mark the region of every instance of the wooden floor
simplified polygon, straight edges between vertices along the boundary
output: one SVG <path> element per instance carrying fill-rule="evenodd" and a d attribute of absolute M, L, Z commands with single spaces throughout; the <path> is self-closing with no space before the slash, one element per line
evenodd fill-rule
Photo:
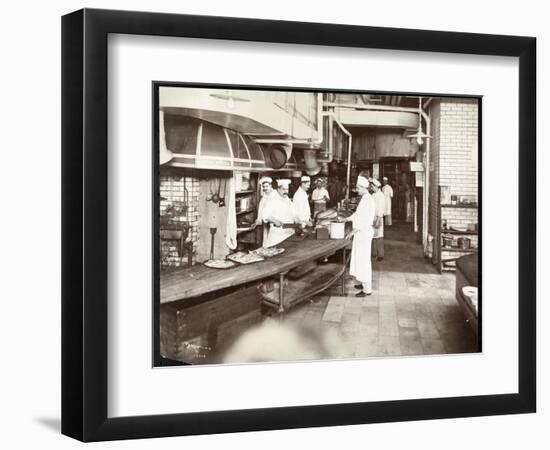
<path fill-rule="evenodd" d="M 373 295 L 361 298 L 355 297 L 354 279 L 346 275 L 346 296 L 342 296 L 341 287 L 336 284 L 323 293 L 280 315 L 273 313 L 261 315 L 261 327 L 255 326 L 234 334 L 235 342 L 221 342 L 219 347 L 203 363 L 240 362 L 255 360 L 283 360 L 294 359 L 355 358 L 476 352 L 478 347 L 477 337 L 466 321 L 461 309 L 455 298 L 455 275 L 451 273 L 438 274 L 433 265 L 424 259 L 421 246 L 415 242 L 414 235 L 408 225 L 402 224 L 386 230 L 385 246 L 386 256 L 382 262 L 373 261 Z M 301 341 L 312 341 L 312 336 L 318 345 L 312 353 L 310 344 L 302 346 Z"/>
<path fill-rule="evenodd" d="M 439 274 L 423 257 L 421 247 L 413 241 L 413 234 L 405 224 L 386 229 L 385 246 L 386 255 L 383 261 L 373 263 L 373 295 L 361 298 L 355 297 L 354 280 L 348 276 L 346 280 L 346 297 L 341 296 L 340 289 L 336 286 L 289 312 L 283 320 L 288 323 L 331 331 L 333 340 L 338 341 L 332 350 L 334 357 L 362 357 L 460 353 L 477 351 L 477 337 L 465 320 L 462 310 L 455 298 L 455 273 Z"/>

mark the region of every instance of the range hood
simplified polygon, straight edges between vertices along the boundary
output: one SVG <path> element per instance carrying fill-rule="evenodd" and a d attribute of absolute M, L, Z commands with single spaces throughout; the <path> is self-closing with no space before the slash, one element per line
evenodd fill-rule
<path fill-rule="evenodd" d="M 166 148 L 172 152 L 173 157 L 166 165 L 176 167 L 217 170 L 238 170 L 260 172 L 276 170 L 270 164 L 270 147 L 255 143 L 251 138 L 233 130 L 202 120 L 187 116 L 169 114 L 164 113 L 164 123 L 159 123 L 160 128 L 165 130 Z M 295 170 L 298 165 L 292 155 L 285 165 L 279 170 Z M 162 140 L 162 131 L 158 136 Z"/>

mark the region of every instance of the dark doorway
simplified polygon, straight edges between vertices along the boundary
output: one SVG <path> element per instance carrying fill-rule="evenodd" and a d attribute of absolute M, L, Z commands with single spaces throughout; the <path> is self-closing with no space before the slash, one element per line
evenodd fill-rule
<path fill-rule="evenodd" d="M 385 158 L 380 160 L 380 177 L 388 177 L 388 182 L 393 189 L 394 193 L 392 204 L 392 217 L 394 221 L 404 223 L 410 223 L 414 228 L 415 180 L 415 173 L 410 171 L 410 158 Z"/>

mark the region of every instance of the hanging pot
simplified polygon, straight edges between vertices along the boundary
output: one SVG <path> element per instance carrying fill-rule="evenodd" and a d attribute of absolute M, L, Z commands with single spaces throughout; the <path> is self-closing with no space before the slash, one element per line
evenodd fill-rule
<path fill-rule="evenodd" d="M 277 170 L 283 168 L 288 161 L 288 157 L 287 150 L 284 145 L 278 144 L 270 144 L 265 147 L 265 151 L 269 164 L 273 169 Z"/>
<path fill-rule="evenodd" d="M 305 170 L 308 176 L 315 176 L 320 172 L 322 167 L 319 164 L 317 160 L 317 151 L 314 149 L 304 149 L 303 153 L 304 157 Z"/>
<path fill-rule="evenodd" d="M 218 188 L 217 193 L 212 196 L 212 202 L 216 204 L 220 201 L 220 196 L 221 180 L 218 180 Z"/>

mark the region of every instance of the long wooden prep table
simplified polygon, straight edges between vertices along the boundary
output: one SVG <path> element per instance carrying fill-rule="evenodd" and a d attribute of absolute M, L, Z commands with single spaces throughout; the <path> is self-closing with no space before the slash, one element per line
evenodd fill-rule
<path fill-rule="evenodd" d="M 338 251 L 346 248 L 352 242 L 348 239 L 331 239 L 327 240 L 303 239 L 293 236 L 277 246 L 284 248 L 285 252 L 281 254 L 257 263 L 242 265 L 227 269 L 213 269 L 200 264 L 186 268 L 178 269 L 166 274 L 161 274 L 160 281 L 160 303 L 163 304 L 193 298 L 219 290 L 259 280 L 276 275 L 283 275 L 292 269 L 308 262 L 332 255 Z"/>

